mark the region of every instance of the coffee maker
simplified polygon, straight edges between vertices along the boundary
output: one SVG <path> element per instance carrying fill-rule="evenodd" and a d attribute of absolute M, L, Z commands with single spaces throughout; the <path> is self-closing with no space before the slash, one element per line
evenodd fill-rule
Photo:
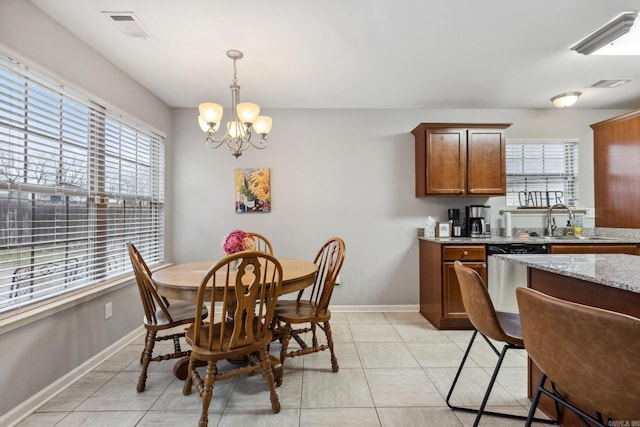
<path fill-rule="evenodd" d="M 485 220 L 484 218 L 485 214 L 485 210 L 484 205 L 470 205 L 465 207 L 466 219 L 466 228 L 467 236 L 473 238 L 483 238 L 487 237 L 486 233 Z"/>

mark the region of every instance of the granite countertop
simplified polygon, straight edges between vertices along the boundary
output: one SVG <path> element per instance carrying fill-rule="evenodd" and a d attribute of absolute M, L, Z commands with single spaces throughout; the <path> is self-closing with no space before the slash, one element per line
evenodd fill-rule
<path fill-rule="evenodd" d="M 512 254 L 506 255 L 493 255 L 498 259 L 502 259 L 530 267 L 607 286 L 618 288 L 640 294 L 640 256 L 621 254 L 526 254 L 520 255 Z"/>
<path fill-rule="evenodd" d="M 608 237 L 602 236 L 590 236 L 583 238 L 577 238 L 573 236 L 559 236 L 551 238 L 547 238 L 539 236 L 517 237 L 511 237 L 493 236 L 486 238 L 454 237 L 447 237 L 443 238 L 422 236 L 418 239 L 439 243 L 462 244 L 476 244 L 480 245 L 493 244 L 523 243 L 526 244 L 588 244 L 592 245 L 597 244 L 640 244 L 640 238 L 633 236 Z"/>

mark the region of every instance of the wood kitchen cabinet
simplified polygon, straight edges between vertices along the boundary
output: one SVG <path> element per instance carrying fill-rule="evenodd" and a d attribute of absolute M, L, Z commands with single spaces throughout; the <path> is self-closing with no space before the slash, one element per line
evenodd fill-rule
<path fill-rule="evenodd" d="M 640 169 L 637 162 L 640 157 L 640 109 L 591 125 L 594 133 L 594 179 L 595 227 L 630 228 L 640 228 Z"/>
<path fill-rule="evenodd" d="M 575 245 L 567 244 L 554 244 L 549 246 L 549 252 L 552 254 L 585 254 L 608 253 L 618 253 L 623 254 L 638 255 L 638 246 L 631 244 L 594 244 L 596 245 L 580 244 Z"/>
<path fill-rule="evenodd" d="M 412 132 L 415 138 L 416 197 L 431 196 L 497 196 L 506 194 L 505 131 L 511 124 L 476 124 L 454 123 L 421 123 Z"/>
<path fill-rule="evenodd" d="M 457 278 L 454 268 L 454 261 L 459 260 L 466 266 L 476 270 L 486 283 L 487 274 L 485 245 L 457 245 L 441 244 L 420 239 L 419 245 L 420 259 L 420 312 L 426 318 L 438 329 L 471 329 L 472 327 L 465 311 Z"/>

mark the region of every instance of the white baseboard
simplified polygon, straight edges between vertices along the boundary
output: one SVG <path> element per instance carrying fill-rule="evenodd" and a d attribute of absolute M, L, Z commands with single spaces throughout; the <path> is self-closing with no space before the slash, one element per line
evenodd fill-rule
<path fill-rule="evenodd" d="M 0 426 L 13 426 L 20 422 L 34 412 L 41 406 L 58 394 L 113 355 L 125 347 L 132 341 L 144 333 L 144 327 L 140 326 L 96 355 L 46 387 L 5 414 L 0 417 Z"/>

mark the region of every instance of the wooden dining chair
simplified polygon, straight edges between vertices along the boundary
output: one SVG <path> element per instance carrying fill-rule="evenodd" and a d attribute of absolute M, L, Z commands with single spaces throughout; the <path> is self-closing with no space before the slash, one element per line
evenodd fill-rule
<path fill-rule="evenodd" d="M 498 375 L 500 368 L 508 350 L 515 349 L 524 349 L 519 313 L 496 311 L 494 307 L 484 282 L 476 271 L 463 265 L 460 261 L 454 261 L 454 269 L 459 283 L 463 304 L 468 317 L 474 328 L 472 335 L 446 398 L 447 405 L 452 409 L 477 414 L 472 426 L 477 427 L 483 414 L 513 419 L 526 420 L 523 416 L 507 413 L 488 411 L 485 408 Z M 497 362 L 481 403 L 478 409 L 466 407 L 455 406 L 450 403 L 456 385 L 474 342 L 479 333 L 498 357 Z M 550 420 L 536 418 L 536 421 L 546 423 L 557 423 L 558 419 Z M 503 343 L 502 352 L 498 350 L 491 340 Z"/>
<path fill-rule="evenodd" d="M 255 250 L 265 252 L 273 256 L 273 248 L 269 240 L 264 236 L 258 233 L 252 232 L 247 233 L 254 239 L 255 243 Z"/>
<path fill-rule="evenodd" d="M 271 323 L 282 281 L 282 267 L 274 257 L 264 252 L 256 251 L 244 251 L 227 256 L 209 269 L 204 276 L 198 291 L 195 318 L 200 320 L 203 303 L 210 304 L 211 319 L 223 318 L 226 320 L 215 323 L 195 322 L 187 329 L 186 341 L 192 346 L 187 377 L 184 384 L 183 394 L 189 395 L 194 383 L 202 398 L 202 410 L 199 426 L 204 427 L 208 426 L 208 410 L 213 394 L 213 388 L 216 381 L 244 374 L 251 374 L 260 370 L 269 388 L 272 413 L 280 412 L 280 404 L 275 388 L 275 382 L 271 359 L 268 353 L 268 348 L 272 340 Z M 223 372 L 218 370 L 217 362 L 224 359 L 235 360 L 246 360 L 247 364 L 234 364 L 230 371 Z M 199 362 L 206 362 L 206 373 L 203 381 L 196 368 Z M 236 260 L 239 261 L 237 271 L 232 270 Z"/>
<path fill-rule="evenodd" d="M 615 425 L 633 425 L 634 420 L 640 420 L 640 319 L 624 314 L 559 299 L 529 288 L 517 288 L 516 295 L 521 316 L 523 336 L 528 355 L 542 373 L 525 426 L 529 426 L 542 394 L 572 411 L 587 425 L 603 427 Z M 547 379 L 551 381 L 551 387 L 546 386 Z"/>
<path fill-rule="evenodd" d="M 173 333 L 158 335 L 159 331 L 166 331 L 181 325 L 190 324 L 195 320 L 194 314 L 196 305 L 192 302 L 178 302 L 171 304 L 166 298 L 159 296 L 152 278 L 152 273 L 138 250 L 132 242 L 126 244 L 138 287 L 144 312 L 143 324 L 146 330 L 145 346 L 140 358 L 142 369 L 137 386 L 137 392 L 145 391 L 148 367 L 151 361 L 160 361 L 189 356 L 190 352 L 181 350 L 180 338 L 185 336 L 185 332 Z M 163 340 L 172 340 L 174 345 L 174 352 L 155 356 L 153 354 L 155 343 Z M 207 307 L 202 307 L 200 314 L 204 319 L 208 316 Z"/>
<path fill-rule="evenodd" d="M 331 313 L 329 309 L 329 305 L 336 280 L 344 261 L 345 253 L 345 245 L 343 240 L 337 236 L 326 241 L 318 252 L 314 261 L 318 267 L 318 271 L 314 283 L 298 293 L 296 300 L 286 300 L 278 301 L 275 314 L 275 327 L 281 344 L 280 361 L 283 366 L 286 358 L 299 356 L 330 349 L 332 372 L 338 372 L 339 366 L 335 355 L 330 323 Z M 325 334 L 327 344 L 318 345 L 317 328 L 322 329 Z M 288 347 L 291 337 L 300 345 L 301 349 L 290 351 Z M 304 341 L 303 335 L 308 332 L 312 332 L 311 345 Z M 309 325 L 302 327 L 297 327 L 300 325 Z"/>

